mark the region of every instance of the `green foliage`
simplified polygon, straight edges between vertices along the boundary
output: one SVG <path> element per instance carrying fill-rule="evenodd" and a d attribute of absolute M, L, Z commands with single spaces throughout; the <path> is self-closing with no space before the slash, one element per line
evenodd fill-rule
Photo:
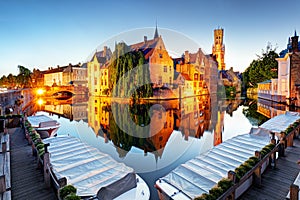
<path fill-rule="evenodd" d="M 68 186 L 64 186 L 61 190 L 60 188 L 59 194 L 61 199 L 65 199 L 68 195 L 72 193 L 76 194 L 77 189 L 72 185 L 66 185 Z"/>
<path fill-rule="evenodd" d="M 257 112 L 257 101 L 253 100 L 249 101 L 247 101 L 245 102 L 245 106 L 249 106 L 247 108 L 243 108 L 243 113 L 247 118 L 253 126 L 258 126 L 262 124 L 268 120 L 269 119 L 265 116 Z"/>
<path fill-rule="evenodd" d="M 224 192 L 228 190 L 232 185 L 233 187 L 233 183 L 230 179 L 226 178 L 224 178 L 220 180 L 217 184 L 217 186 L 221 188 Z"/>
<path fill-rule="evenodd" d="M 223 192 L 222 188 L 215 186 L 217 187 L 213 187 L 213 188 L 209 190 L 209 194 L 214 198 L 212 199 L 218 199 L 223 193 Z"/>
<path fill-rule="evenodd" d="M 128 51 L 131 49 L 124 43 L 120 43 L 116 45 L 111 64 L 109 65 L 109 69 L 111 76 L 110 84 L 109 86 L 110 90 L 114 92 L 112 95 L 116 97 L 133 97 L 134 99 L 138 98 L 149 97 L 153 96 L 153 92 L 151 83 L 150 78 L 150 74 L 149 67 L 143 67 L 143 65 L 147 66 L 147 64 L 142 51 Z M 147 82 L 149 84 L 143 84 Z M 134 70 L 132 69 L 137 68 Z"/>
<path fill-rule="evenodd" d="M 230 86 L 225 86 L 225 91 L 227 99 L 229 97 L 235 97 L 236 95 L 236 87 Z"/>
<path fill-rule="evenodd" d="M 19 73 L 17 76 L 12 74 L 10 74 L 6 77 L 5 75 L 2 76 L 0 80 L 0 86 L 2 87 L 11 88 L 18 87 L 25 88 L 30 87 L 32 86 L 31 75 L 32 74 L 30 70 L 23 66 L 19 65 L 18 64 Z"/>
<path fill-rule="evenodd" d="M 252 61 L 250 65 L 245 71 L 242 76 L 243 76 L 243 82 L 246 88 L 251 87 L 257 87 L 257 83 L 272 79 L 273 78 L 277 78 L 278 74 L 277 75 L 278 64 L 276 60 L 275 59 L 279 57 L 279 56 L 272 47 L 271 44 L 268 44 L 265 51 L 263 49 L 261 57 L 258 54 L 258 59 Z"/>

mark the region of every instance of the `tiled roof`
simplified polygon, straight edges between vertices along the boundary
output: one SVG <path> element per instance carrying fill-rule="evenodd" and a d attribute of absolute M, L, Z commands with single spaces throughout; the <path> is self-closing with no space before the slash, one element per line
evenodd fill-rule
<path fill-rule="evenodd" d="M 131 50 L 134 51 L 140 51 L 138 50 L 142 51 L 145 57 L 145 59 L 149 59 L 149 58 L 152 54 L 157 44 L 158 40 L 158 38 L 154 38 L 156 39 L 149 40 L 142 42 L 130 45 Z"/>
<path fill-rule="evenodd" d="M 189 76 L 188 74 L 182 73 L 181 74 L 185 80 L 189 81 L 193 81 L 192 80 Z"/>

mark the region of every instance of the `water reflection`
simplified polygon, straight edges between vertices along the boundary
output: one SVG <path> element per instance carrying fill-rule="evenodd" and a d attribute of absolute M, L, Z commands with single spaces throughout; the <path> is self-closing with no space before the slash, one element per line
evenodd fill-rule
<path fill-rule="evenodd" d="M 88 118 L 88 123 L 90 127 L 92 127 L 96 135 L 104 137 L 107 144 L 110 140 L 117 148 L 124 151 L 118 150 L 120 158 L 126 156 L 126 154 L 133 146 L 142 150 L 146 156 L 149 151 L 157 157 L 155 158 L 161 157 L 165 147 L 171 135 L 175 130 L 181 133 L 185 140 L 187 140 L 191 137 L 199 138 L 203 136 L 204 131 L 208 129 L 211 122 L 211 112 L 210 97 L 206 95 L 189 98 L 160 101 L 144 101 L 138 104 L 131 104 L 127 102 L 122 102 L 114 99 L 90 96 L 88 103 L 88 109 L 89 113 Z M 130 118 L 135 124 L 128 123 Z M 130 112 L 124 112 L 128 106 Z M 112 107 L 116 110 L 114 115 L 112 111 Z M 121 128 L 126 126 L 126 130 Z M 131 134 L 127 134 L 129 130 Z M 143 129 L 138 128 L 143 127 Z"/>

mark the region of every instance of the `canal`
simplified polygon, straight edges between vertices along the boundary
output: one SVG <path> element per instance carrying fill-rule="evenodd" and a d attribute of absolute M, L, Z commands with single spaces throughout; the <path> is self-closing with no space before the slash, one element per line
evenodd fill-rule
<path fill-rule="evenodd" d="M 190 159 L 209 150 L 214 146 L 237 135 L 247 133 L 252 126 L 258 126 L 270 118 L 289 110 L 284 105 L 280 105 L 261 100 L 253 100 L 239 97 L 229 100 L 220 100 L 215 96 L 213 97 L 206 95 L 189 98 L 160 101 L 156 100 L 151 100 L 135 103 L 135 104 L 121 100 L 102 97 L 91 97 L 76 95 L 71 98 L 66 100 L 44 99 L 38 99 L 36 105 L 32 107 L 32 113 L 43 113 L 60 122 L 61 126 L 58 131 L 57 135 L 70 135 L 78 138 L 101 151 L 110 155 L 117 161 L 122 162 L 131 167 L 147 182 L 151 192 L 151 199 L 158 199 L 157 193 L 154 187 L 155 181 L 168 173 L 176 167 Z"/>

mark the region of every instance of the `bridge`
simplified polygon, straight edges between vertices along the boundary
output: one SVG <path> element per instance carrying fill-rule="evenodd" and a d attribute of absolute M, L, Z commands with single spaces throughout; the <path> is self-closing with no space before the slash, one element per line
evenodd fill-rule
<path fill-rule="evenodd" d="M 54 96 L 61 94 L 67 94 L 71 96 L 77 94 L 82 94 L 80 95 L 87 94 L 88 92 L 88 88 L 83 86 L 76 86 L 70 85 L 72 86 L 63 86 L 49 87 L 45 87 L 45 95 L 43 95 L 47 97 Z"/>

